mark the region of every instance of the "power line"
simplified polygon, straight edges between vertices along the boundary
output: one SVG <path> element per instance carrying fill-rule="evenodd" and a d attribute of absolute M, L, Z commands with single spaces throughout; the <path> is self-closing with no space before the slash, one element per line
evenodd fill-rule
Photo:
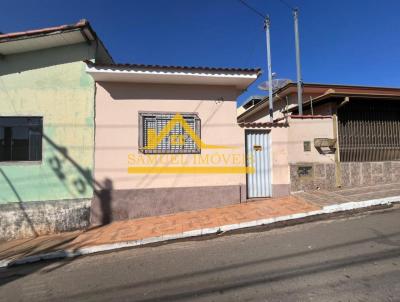
<path fill-rule="evenodd" d="M 260 16 L 264 19 L 266 19 L 266 15 L 263 14 L 263 13 L 251 6 L 243 0 L 238 0 L 238 1 L 252 11 L 256 14 Z"/>
<path fill-rule="evenodd" d="M 282 0 L 277 0 L 280 2 L 291 10 L 292 10 L 296 9 L 287 2 L 288 1 Z"/>

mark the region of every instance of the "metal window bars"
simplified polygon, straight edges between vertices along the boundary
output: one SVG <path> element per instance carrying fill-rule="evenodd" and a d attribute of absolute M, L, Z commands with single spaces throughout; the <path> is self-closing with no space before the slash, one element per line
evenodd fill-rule
<path fill-rule="evenodd" d="M 391 100 L 353 100 L 348 104 L 338 110 L 338 124 L 339 136 L 340 156 L 341 162 L 358 162 L 381 161 L 395 161 L 400 160 L 400 105 L 397 101 Z"/>
<path fill-rule="evenodd" d="M 176 123 L 168 132 L 165 136 L 161 138 L 160 135 L 165 128 L 166 130 L 169 122 L 175 118 L 176 113 L 140 113 L 140 126 L 140 151 L 147 154 L 183 154 L 200 153 L 201 147 L 196 142 L 190 133 L 185 130 L 181 122 Z M 180 114 L 196 136 L 200 139 L 201 126 L 199 117 L 193 113 L 180 113 Z M 158 144 L 154 144 L 154 137 L 158 137 L 159 142 Z"/>

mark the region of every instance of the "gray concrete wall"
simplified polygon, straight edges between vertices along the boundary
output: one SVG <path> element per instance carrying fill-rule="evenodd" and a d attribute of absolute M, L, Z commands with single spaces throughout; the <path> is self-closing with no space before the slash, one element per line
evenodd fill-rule
<path fill-rule="evenodd" d="M 344 187 L 351 187 L 363 185 L 367 185 L 382 184 L 398 182 L 400 181 L 400 161 L 390 161 L 386 162 L 374 162 L 352 163 L 341 163 L 342 175 L 342 182 Z"/>
<path fill-rule="evenodd" d="M 399 182 L 400 176 L 400 161 L 389 161 L 387 162 L 359 162 L 341 163 L 341 179 L 342 187 L 352 187 L 382 184 L 386 184 Z M 334 163 L 297 163 L 290 165 L 290 169 L 291 191 L 294 192 L 304 190 L 314 190 L 319 188 L 324 189 L 330 189 L 335 188 L 335 178 L 336 172 Z"/>
<path fill-rule="evenodd" d="M 7 240 L 34 237 L 40 235 L 44 235 L 87 228 L 89 225 L 91 199 L 77 199 L 79 200 L 44 201 L 32 202 L 10 203 L 0 205 L 0 240 Z"/>

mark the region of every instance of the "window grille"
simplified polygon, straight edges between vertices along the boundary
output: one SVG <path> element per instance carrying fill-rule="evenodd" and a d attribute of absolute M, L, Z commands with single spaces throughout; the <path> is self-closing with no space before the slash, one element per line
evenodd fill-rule
<path fill-rule="evenodd" d="M 200 153 L 201 147 L 196 143 L 195 138 L 196 137 L 200 140 L 200 132 L 201 127 L 200 120 L 197 114 L 187 113 L 179 113 L 192 131 L 189 133 L 185 128 L 182 122 L 176 118 L 176 113 L 139 113 L 140 127 L 139 126 L 140 147 L 140 151 L 147 154 L 164 154 L 176 153 L 181 154 Z M 161 137 L 163 131 L 168 130 L 165 136 Z M 173 125 L 171 129 L 168 129 L 168 125 Z M 155 141 L 160 142 L 155 145 Z M 174 119 L 176 119 L 176 123 L 174 123 Z M 192 134 L 196 135 L 194 138 Z"/>

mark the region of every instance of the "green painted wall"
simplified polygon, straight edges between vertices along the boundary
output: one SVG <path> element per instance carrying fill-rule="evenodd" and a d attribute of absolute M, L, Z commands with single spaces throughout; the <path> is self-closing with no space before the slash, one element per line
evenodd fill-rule
<path fill-rule="evenodd" d="M 43 157 L 41 162 L 0 163 L 0 203 L 53 200 L 84 198 L 91 198 L 93 194 L 90 180 L 93 168 L 94 144 L 94 81 L 85 71 L 85 65 L 82 60 L 93 59 L 94 50 L 88 44 L 80 44 L 72 46 L 52 49 L 5 57 L 0 63 L 0 116 L 43 116 Z"/>

